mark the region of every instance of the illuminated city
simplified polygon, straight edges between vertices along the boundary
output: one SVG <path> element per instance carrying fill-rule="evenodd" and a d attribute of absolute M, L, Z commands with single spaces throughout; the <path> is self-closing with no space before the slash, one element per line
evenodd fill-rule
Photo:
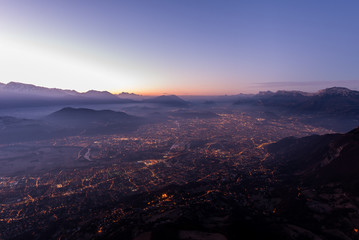
<path fill-rule="evenodd" d="M 200 0 L 75 0 L 0 0 L 0 240 L 263 240 L 359 240 L 359 0 L 334 1 Z"/>

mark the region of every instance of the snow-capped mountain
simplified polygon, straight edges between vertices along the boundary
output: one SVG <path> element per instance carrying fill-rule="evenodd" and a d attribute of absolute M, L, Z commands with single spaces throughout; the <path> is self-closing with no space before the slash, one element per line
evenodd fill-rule
<path fill-rule="evenodd" d="M 41 87 L 34 85 L 15 82 L 11 82 L 7 84 L 0 83 L 0 107 L 14 107 L 35 106 L 39 106 L 62 105 L 77 104 L 112 103 L 118 103 L 133 102 L 133 100 L 120 98 L 106 91 L 101 91 L 91 90 L 87 92 L 83 93 L 78 92 L 74 90 L 67 90 L 52 88 Z"/>

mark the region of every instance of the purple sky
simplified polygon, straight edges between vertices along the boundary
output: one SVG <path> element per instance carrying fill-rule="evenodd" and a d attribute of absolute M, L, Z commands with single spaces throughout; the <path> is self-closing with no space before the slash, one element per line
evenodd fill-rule
<path fill-rule="evenodd" d="M 333 86 L 343 86 L 358 90 L 359 82 L 359 1 L 280 1 L 164 0 L 96 1 L 92 0 L 32 1 L 1 0 L 0 8 L 0 82 L 18 81 L 44 86 L 79 90 L 84 91 L 91 89 L 142 93 L 207 94 L 234 94 L 242 92 L 257 92 L 261 90 L 289 89 L 311 91 Z"/>

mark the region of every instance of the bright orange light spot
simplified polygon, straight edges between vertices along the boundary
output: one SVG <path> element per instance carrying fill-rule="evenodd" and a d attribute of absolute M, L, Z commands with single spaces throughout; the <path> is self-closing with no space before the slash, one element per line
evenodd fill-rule
<path fill-rule="evenodd" d="M 354 228 L 354 232 L 357 233 L 358 233 L 359 230 L 356 228 Z"/>
<path fill-rule="evenodd" d="M 166 193 L 164 193 L 163 195 L 162 193 L 162 198 L 167 198 L 168 197 Z"/>
<path fill-rule="evenodd" d="M 98 229 L 98 233 L 102 233 L 102 226 Z"/>
<path fill-rule="evenodd" d="M 274 208 L 272 212 L 273 212 L 274 215 L 276 212 L 276 208 Z"/>

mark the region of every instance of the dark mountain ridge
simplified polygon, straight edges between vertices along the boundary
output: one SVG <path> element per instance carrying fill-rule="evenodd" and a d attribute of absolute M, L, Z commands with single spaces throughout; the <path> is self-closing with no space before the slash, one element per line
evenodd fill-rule
<path fill-rule="evenodd" d="M 84 108 L 74 108 L 68 107 L 60 110 L 51 114 L 44 118 L 47 123 L 56 126 L 66 127 L 72 135 L 80 130 L 83 131 L 87 134 L 103 134 L 123 132 L 131 131 L 136 129 L 139 125 L 144 123 L 144 119 L 142 118 L 129 115 L 123 112 L 117 112 L 109 110 L 95 110 Z"/>
<path fill-rule="evenodd" d="M 68 120 L 85 121 L 85 122 L 97 120 L 116 121 L 120 120 L 118 119 L 124 120 L 137 118 L 133 116 L 131 116 L 123 112 L 117 112 L 110 110 L 96 110 L 85 108 L 78 108 L 66 107 L 45 117 L 45 119 L 52 121 L 55 120 Z"/>
<path fill-rule="evenodd" d="M 161 96 L 156 97 L 149 99 L 144 100 L 142 101 L 146 103 L 150 103 L 161 104 L 167 106 L 184 107 L 188 107 L 190 104 L 190 102 L 188 102 L 175 95 L 163 95 Z"/>

